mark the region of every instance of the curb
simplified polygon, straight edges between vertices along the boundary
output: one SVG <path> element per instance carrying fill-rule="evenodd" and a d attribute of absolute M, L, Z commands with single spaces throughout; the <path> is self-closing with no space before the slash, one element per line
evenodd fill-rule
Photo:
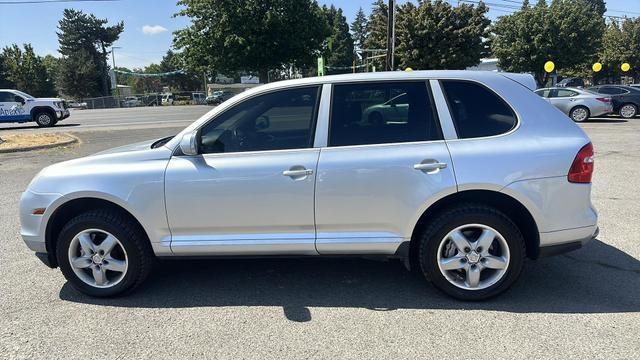
<path fill-rule="evenodd" d="M 64 141 L 56 143 L 50 144 L 22 147 L 6 149 L 0 149 L 0 154 L 7 153 L 13 153 L 18 152 L 38 150 L 47 149 L 78 143 L 80 142 L 80 139 L 72 135 L 68 134 L 63 134 L 70 139 Z"/>

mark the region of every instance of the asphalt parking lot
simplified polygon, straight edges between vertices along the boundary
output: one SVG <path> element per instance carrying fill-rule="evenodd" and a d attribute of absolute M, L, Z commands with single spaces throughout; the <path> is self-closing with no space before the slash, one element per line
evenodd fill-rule
<path fill-rule="evenodd" d="M 597 155 L 592 199 L 600 214 L 600 236 L 582 249 L 565 255 L 528 262 L 519 281 L 509 292 L 493 300 L 477 303 L 459 302 L 445 296 L 424 281 L 406 272 L 400 263 L 355 259 L 288 259 L 171 261 L 161 264 L 143 286 L 127 297 L 112 299 L 92 299 L 73 290 L 58 270 L 47 269 L 26 247 L 19 236 L 18 202 L 20 194 L 39 170 L 48 164 L 93 153 L 115 146 L 173 134 L 207 109 L 203 107 L 190 113 L 167 116 L 165 124 L 147 124 L 148 119 L 91 128 L 92 122 L 71 118 L 64 122 L 83 124 L 61 128 L 79 137 L 82 143 L 64 148 L 0 155 L 0 358 L 258 358 L 262 359 L 341 358 L 473 358 L 640 359 L 640 120 L 600 119 L 581 125 L 592 138 Z M 22 130 L 17 126 L 9 126 L 1 132 Z M 148 115 L 143 110 L 135 120 Z M 41 131 L 25 127 L 23 131 Z"/>

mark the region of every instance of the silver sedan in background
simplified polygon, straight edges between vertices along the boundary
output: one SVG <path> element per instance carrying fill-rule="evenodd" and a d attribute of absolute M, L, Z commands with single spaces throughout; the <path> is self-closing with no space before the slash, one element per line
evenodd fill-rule
<path fill-rule="evenodd" d="M 545 88 L 536 90 L 535 93 L 542 97 L 571 118 L 574 122 L 581 122 L 587 120 L 591 117 L 605 115 L 613 112 L 613 106 L 611 98 L 587 90 L 575 88 L 555 88 Z"/>

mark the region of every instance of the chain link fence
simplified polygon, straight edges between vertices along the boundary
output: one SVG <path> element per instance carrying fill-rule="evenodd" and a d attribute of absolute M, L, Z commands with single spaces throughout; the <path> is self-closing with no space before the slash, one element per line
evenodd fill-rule
<path fill-rule="evenodd" d="M 73 108 L 91 109 L 125 108 L 136 107 L 157 106 L 194 105 L 205 104 L 206 95 L 202 92 L 193 92 L 161 93 L 133 94 L 128 95 L 88 98 L 77 101 L 72 100 L 68 101 L 69 106 Z"/>

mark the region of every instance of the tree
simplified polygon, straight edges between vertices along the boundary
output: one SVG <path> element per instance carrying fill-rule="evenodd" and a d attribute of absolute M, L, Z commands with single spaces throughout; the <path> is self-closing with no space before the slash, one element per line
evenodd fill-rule
<path fill-rule="evenodd" d="M 387 38 L 388 16 L 388 7 L 384 0 L 378 0 L 373 4 L 373 8 L 368 20 L 366 29 L 367 37 L 364 43 L 364 47 L 367 49 L 378 49 L 382 50 L 387 48 Z M 378 69 L 384 69 L 385 60 L 378 58 L 372 62 L 376 67 Z M 383 53 L 379 52 L 375 55 L 382 55 Z"/>
<path fill-rule="evenodd" d="M 26 44 L 23 46 L 24 50 L 14 43 L 13 45 L 4 48 L 2 54 L 4 71 L 7 75 L 6 84 L 37 97 L 55 96 L 55 87 L 43 62 L 42 58 L 36 55 L 31 44 Z"/>
<path fill-rule="evenodd" d="M 60 91 L 65 95 L 80 99 L 95 97 L 99 92 L 99 87 L 98 83 L 99 79 L 95 72 L 96 68 L 92 54 L 82 48 L 72 56 L 61 58 L 59 64 L 59 80 Z"/>
<path fill-rule="evenodd" d="M 600 63 L 603 63 L 603 69 L 598 75 L 598 77 L 612 77 L 616 78 L 623 74 L 620 67 L 624 62 L 629 63 L 633 69 L 624 75 L 632 75 L 637 81 L 640 70 L 640 18 L 631 19 L 627 18 L 621 22 L 613 21 L 607 26 L 602 38 L 602 47 L 598 55 Z"/>
<path fill-rule="evenodd" d="M 106 26 L 109 20 L 96 18 L 94 14 L 85 14 L 84 12 L 70 9 L 64 9 L 63 17 L 59 22 L 58 30 L 59 51 L 62 56 L 61 63 L 65 63 L 64 68 L 70 68 L 71 63 L 81 65 L 85 68 L 92 67 L 94 71 L 87 71 L 84 78 L 79 78 L 77 74 L 73 74 L 61 71 L 59 80 L 61 88 L 68 92 L 72 89 L 82 89 L 82 93 L 65 93 L 72 96 L 87 96 L 86 90 L 93 96 L 108 96 L 110 92 L 107 58 L 108 50 L 124 30 L 124 22 L 111 26 Z M 78 81 L 93 84 L 94 88 L 88 88 L 82 84 L 75 84 L 71 81 Z"/>
<path fill-rule="evenodd" d="M 16 85 L 9 79 L 10 75 L 8 67 L 5 63 L 5 58 L 4 53 L 0 53 L 0 88 L 12 88 Z"/>
<path fill-rule="evenodd" d="M 338 69 L 331 71 L 331 67 L 345 67 L 352 66 L 354 55 L 354 45 L 353 40 L 349 31 L 349 26 L 341 9 L 333 6 L 327 8 L 326 6 L 322 8 L 327 24 L 327 30 L 330 34 L 327 40 L 323 54 L 326 59 L 326 63 L 331 73 L 335 73 L 344 72 L 344 70 Z"/>
<path fill-rule="evenodd" d="M 203 75 L 199 75 L 189 70 L 188 70 L 183 74 L 176 74 L 163 78 L 163 82 L 173 90 L 176 91 L 189 91 L 203 88 L 202 79 Z M 186 67 L 182 58 L 182 55 L 169 50 L 163 58 L 159 65 L 159 72 L 172 72 L 186 69 Z"/>
<path fill-rule="evenodd" d="M 601 44 L 601 36 L 605 28 L 605 23 L 598 7 L 590 6 L 585 6 L 586 3 L 597 4 L 597 0 L 555 0 L 548 6 L 544 0 L 539 0 L 537 4 L 532 7 L 525 3 L 520 11 L 499 18 L 493 26 L 492 49 L 493 53 L 499 60 L 499 66 L 505 70 L 517 72 L 533 72 L 538 84 L 543 85 L 547 83 L 549 76 L 543 69 L 545 61 L 552 60 L 558 70 L 577 71 L 584 70 L 596 60 L 598 50 Z"/>
<path fill-rule="evenodd" d="M 360 48 L 364 47 L 366 39 L 368 35 L 367 28 L 367 22 L 368 24 L 367 18 L 361 6 L 360 7 L 352 23 L 350 28 L 353 40 L 356 46 Z"/>
<path fill-rule="evenodd" d="M 299 68 L 311 66 L 320 52 L 327 34 L 317 31 L 323 28 L 325 23 L 320 8 L 314 0 L 274 0 L 252 1 L 204 0 L 179 0 L 177 5 L 185 7 L 175 15 L 189 17 L 193 23 L 189 27 L 175 32 L 174 46 L 182 51 L 186 67 L 196 72 L 219 73 L 233 73 L 237 71 L 257 72 L 263 82 L 267 80 L 269 70 L 292 66 Z"/>
<path fill-rule="evenodd" d="M 455 7 L 442 0 L 426 0 L 419 3 L 418 7 L 409 2 L 401 6 L 398 12 L 396 28 L 397 42 L 396 56 L 400 59 L 400 66 L 418 69 L 464 69 L 478 64 L 485 50 L 483 39 L 488 36 L 488 28 L 490 22 L 485 15 L 489 9 L 481 2 L 476 6 L 465 4 Z"/>

